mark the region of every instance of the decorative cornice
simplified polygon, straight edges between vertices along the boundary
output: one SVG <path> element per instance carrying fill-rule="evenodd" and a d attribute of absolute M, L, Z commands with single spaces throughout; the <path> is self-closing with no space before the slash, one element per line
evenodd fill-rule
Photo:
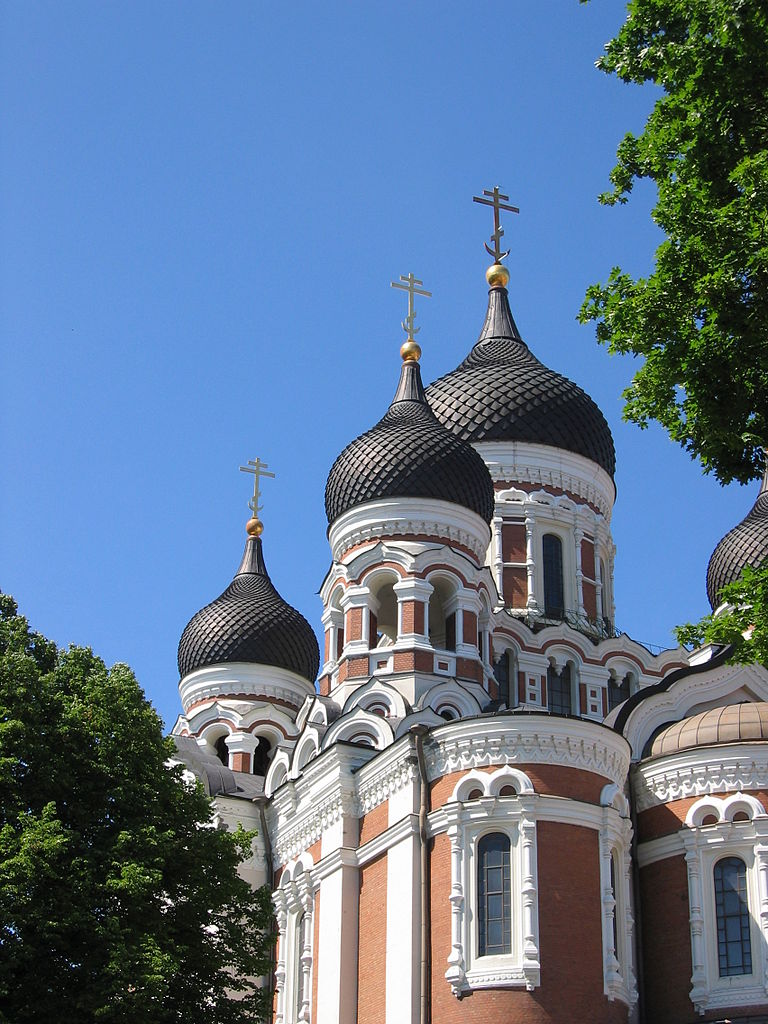
<path fill-rule="evenodd" d="M 654 758 L 637 766 L 633 773 L 633 788 L 637 810 L 641 811 L 674 801 L 711 794 L 747 790 L 768 789 L 768 742 L 758 741 L 754 743 L 745 743 L 689 749 L 671 756 Z"/>
<path fill-rule="evenodd" d="M 357 545 L 385 537 L 410 536 L 426 536 L 444 542 L 459 544 L 471 552 L 479 565 L 483 562 L 490 538 L 490 529 L 479 515 L 450 502 L 413 498 L 402 498 L 369 502 L 351 509 L 338 518 L 329 528 L 329 541 L 334 561 L 340 561 L 346 552 Z"/>
<path fill-rule="evenodd" d="M 513 763 L 551 763 L 593 772 L 623 788 L 630 763 L 628 746 L 622 738 L 599 724 L 570 718 L 559 719 L 553 716 L 517 716 L 511 715 L 454 723 L 434 730 L 424 748 L 429 778 L 433 780 L 451 772 L 462 771 L 485 765 Z"/>
<path fill-rule="evenodd" d="M 298 709 L 303 703 L 306 697 L 315 694 L 313 685 L 301 677 L 282 668 L 243 663 L 226 663 L 219 665 L 205 666 L 190 673 L 179 682 L 179 691 L 182 704 L 187 714 L 194 705 L 198 705 L 203 701 L 230 698 L 244 700 L 243 694 L 259 695 L 254 700 L 265 703 L 274 700 Z"/>
<path fill-rule="evenodd" d="M 614 482 L 606 471 L 585 457 L 563 450 L 526 442 L 480 442 L 473 445 L 483 458 L 494 481 L 527 483 L 540 486 L 548 486 L 577 495 L 596 507 L 609 523 L 616 494 Z"/>

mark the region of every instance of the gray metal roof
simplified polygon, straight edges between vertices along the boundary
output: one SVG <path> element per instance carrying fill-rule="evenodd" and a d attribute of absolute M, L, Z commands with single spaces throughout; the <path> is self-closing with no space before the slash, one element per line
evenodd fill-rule
<path fill-rule="evenodd" d="M 397 392 L 386 414 L 374 427 L 351 442 L 335 460 L 328 477 L 325 496 L 326 511 L 329 524 L 353 507 L 378 499 L 414 497 L 443 500 L 471 509 L 490 524 L 494 508 L 493 484 L 483 460 L 472 447 L 440 424 L 426 402 L 418 362 L 408 361 L 403 364 Z"/>
<path fill-rule="evenodd" d="M 280 596 L 271 582 L 264 563 L 261 537 L 248 537 L 241 564 L 232 582 L 222 594 L 195 614 L 184 630 L 178 648 L 178 665 L 181 678 L 200 667 L 230 662 L 245 662 L 284 668 L 314 683 L 319 666 L 319 649 L 314 632 L 306 619 Z"/>
<path fill-rule="evenodd" d="M 438 379 L 426 389 L 427 398 L 437 418 L 456 435 L 470 442 L 499 441 L 523 441 L 542 444 L 576 453 L 598 464 L 613 477 L 615 470 L 615 452 L 610 429 L 598 407 L 584 391 L 567 378 L 544 366 L 530 351 L 520 335 L 510 310 L 506 288 L 498 286 L 490 289 L 486 320 L 477 342 L 465 360 L 453 371 Z"/>

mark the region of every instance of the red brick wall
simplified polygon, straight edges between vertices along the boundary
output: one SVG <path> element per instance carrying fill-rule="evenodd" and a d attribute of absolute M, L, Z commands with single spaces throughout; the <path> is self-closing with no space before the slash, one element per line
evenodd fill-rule
<path fill-rule="evenodd" d="M 691 958 L 687 872 L 684 857 L 680 856 L 659 861 L 642 868 L 640 874 L 640 887 L 642 910 L 643 957 L 647 1019 L 654 1024 L 685 1024 L 698 1018 L 688 996 L 691 985 L 692 963 Z"/>
<path fill-rule="evenodd" d="M 360 832 L 359 845 L 362 845 L 385 831 L 388 826 L 388 801 L 385 801 L 363 816 L 360 820 Z"/>
<path fill-rule="evenodd" d="M 526 562 L 526 549 L 525 528 L 524 524 L 508 523 L 502 524 L 502 558 L 504 562 Z"/>
<path fill-rule="evenodd" d="M 527 600 L 527 570 L 523 568 L 516 568 L 505 566 L 503 570 L 503 596 L 506 605 L 512 607 L 524 607 Z"/>
<path fill-rule="evenodd" d="M 383 856 L 360 868 L 358 987 L 358 1022 L 366 1024 L 385 1024 L 386 929 L 387 871 L 387 857 Z"/>
<path fill-rule="evenodd" d="M 473 612 L 464 610 L 462 626 L 463 630 L 463 643 L 469 643 L 476 644 L 478 627 L 477 622 L 477 615 Z"/>
<path fill-rule="evenodd" d="M 402 604 L 402 629 L 404 633 L 411 633 L 424 634 L 424 623 L 425 619 L 424 610 L 424 603 L 421 601 L 409 601 Z"/>
<path fill-rule="evenodd" d="M 544 821 L 538 825 L 539 920 L 541 959 L 541 986 L 530 993 L 520 988 L 478 990 L 457 1001 L 444 977 L 451 945 L 450 909 L 450 843 L 445 835 L 436 837 L 431 857 L 432 941 L 431 984 L 432 1020 L 437 1024 L 627 1024 L 627 1008 L 620 1002 L 609 1002 L 603 994 L 602 938 L 600 912 L 598 837 L 594 830 Z"/>
<path fill-rule="evenodd" d="M 346 612 L 345 632 L 346 638 L 349 641 L 362 639 L 363 615 L 363 608 L 353 608 Z"/>
<path fill-rule="evenodd" d="M 584 538 L 581 543 L 581 559 L 583 575 L 591 580 L 595 580 L 595 555 L 593 541 Z"/>
<path fill-rule="evenodd" d="M 584 606 L 586 615 L 589 619 L 597 620 L 597 607 L 596 588 L 594 584 L 585 580 L 582 583 L 582 593 Z"/>

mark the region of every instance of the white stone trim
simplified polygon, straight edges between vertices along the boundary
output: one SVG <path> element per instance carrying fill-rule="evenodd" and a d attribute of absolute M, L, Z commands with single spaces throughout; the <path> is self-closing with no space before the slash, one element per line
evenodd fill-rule
<path fill-rule="evenodd" d="M 579 496 L 597 507 L 606 519 L 610 521 L 616 490 L 613 480 L 605 470 L 584 456 L 540 444 L 521 442 L 485 441 L 473 445 L 483 458 L 494 481 L 505 481 L 553 487 Z"/>
<path fill-rule="evenodd" d="M 720 1008 L 762 1005 L 768 1002 L 768 816 L 761 816 L 750 822 L 738 823 L 727 822 L 683 830 L 680 837 L 684 846 L 689 888 L 689 914 L 693 971 L 690 996 L 695 1008 L 700 1014 Z M 722 978 L 719 974 L 713 872 L 716 861 L 729 856 L 741 857 L 746 866 L 748 904 L 751 922 L 752 973 Z"/>
<path fill-rule="evenodd" d="M 311 1019 L 313 949 L 314 929 L 313 924 L 315 888 L 311 879 L 311 858 L 302 857 L 298 862 L 287 865 L 281 877 L 279 887 L 272 895 L 279 931 L 279 950 L 277 966 L 275 971 L 277 1004 L 274 1024 L 300 1024 Z M 300 1005 L 298 1001 L 300 972 L 303 976 L 303 999 Z"/>
<path fill-rule="evenodd" d="M 314 685 L 291 671 L 280 668 L 249 663 L 232 662 L 223 664 L 206 666 L 189 673 L 180 680 L 179 689 L 181 701 L 187 715 L 191 706 L 201 701 L 231 697 L 233 693 L 251 694 L 271 700 L 279 700 L 299 709 L 307 696 L 314 696 Z"/>
<path fill-rule="evenodd" d="M 633 775 L 633 785 L 636 809 L 640 812 L 672 801 L 718 793 L 756 789 L 768 789 L 768 745 L 763 740 L 752 743 L 741 743 L 688 749 L 674 754 L 661 756 L 640 763 Z"/>
<path fill-rule="evenodd" d="M 634 920 L 632 908 L 631 859 L 631 846 L 632 828 L 629 819 L 614 813 L 606 806 L 604 810 L 599 839 L 604 994 L 611 1000 L 619 999 L 632 1008 L 637 1001 L 638 995 L 634 970 Z M 615 887 L 612 883 L 611 868 L 613 862 Z"/>
<path fill-rule="evenodd" d="M 583 720 L 550 716 L 509 715 L 450 723 L 433 730 L 425 747 L 427 769 L 431 780 L 449 773 L 492 764 L 516 763 L 554 763 L 596 773 L 623 788 L 629 766 L 629 746 L 622 737 L 601 725 Z"/>
<path fill-rule="evenodd" d="M 459 996 L 470 990 L 494 987 L 525 987 L 530 992 L 540 984 L 540 959 L 538 929 L 538 890 L 535 812 L 538 796 L 528 793 L 523 796 L 469 802 L 454 801 L 443 808 L 451 850 L 451 950 L 445 975 L 454 995 Z M 499 832 L 509 837 L 510 845 L 511 896 L 511 952 L 503 955 L 478 956 L 475 930 L 472 923 L 476 916 L 467 912 L 467 906 L 477 907 L 477 845 L 483 835 Z"/>
<path fill-rule="evenodd" d="M 460 544 L 472 552 L 479 564 L 483 563 L 490 539 L 490 528 L 478 514 L 451 502 L 417 498 L 393 498 L 369 502 L 355 507 L 342 514 L 330 525 L 328 537 L 334 561 L 339 561 L 349 549 L 361 543 L 386 537 L 421 535 L 442 539 Z"/>

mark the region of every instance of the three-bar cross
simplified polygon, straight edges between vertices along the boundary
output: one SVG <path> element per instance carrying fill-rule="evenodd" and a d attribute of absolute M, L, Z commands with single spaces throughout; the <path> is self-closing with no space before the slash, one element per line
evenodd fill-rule
<path fill-rule="evenodd" d="M 494 246 L 492 250 L 485 242 L 485 247 L 488 253 L 493 257 L 495 262 L 499 263 L 508 255 L 510 250 L 502 252 L 500 243 L 504 233 L 500 225 L 500 211 L 504 210 L 519 214 L 519 208 L 508 204 L 509 196 L 502 194 L 498 186 L 494 186 L 493 191 L 483 190 L 483 196 L 489 198 L 473 197 L 473 201 L 493 208 L 494 214 L 494 231 L 490 238 Z"/>

